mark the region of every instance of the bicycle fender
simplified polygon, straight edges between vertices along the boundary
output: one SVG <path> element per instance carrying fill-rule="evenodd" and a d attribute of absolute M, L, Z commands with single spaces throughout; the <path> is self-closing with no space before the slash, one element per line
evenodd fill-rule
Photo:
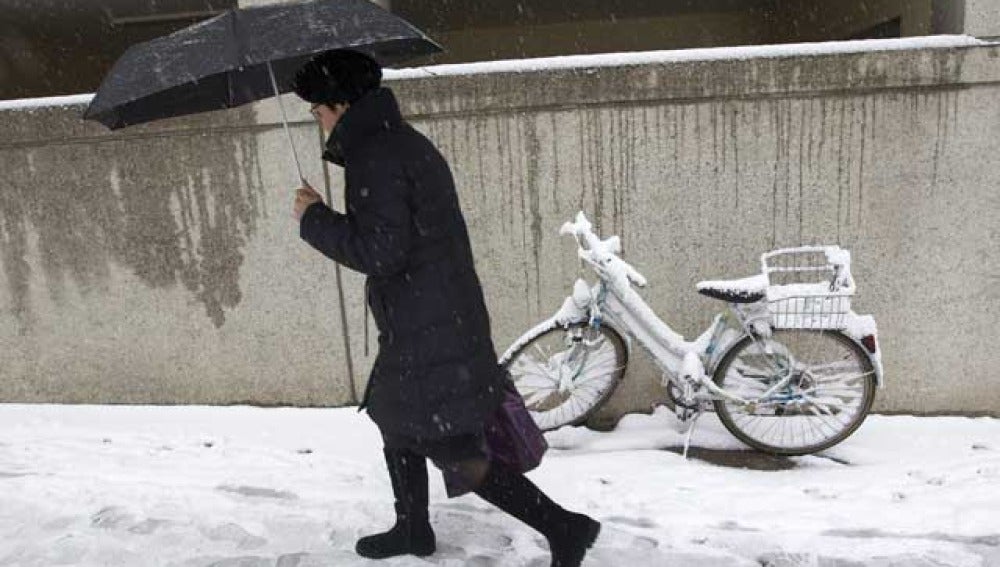
<path fill-rule="evenodd" d="M 550 317 L 542 321 L 524 333 L 508 347 L 498 361 L 501 366 L 507 363 L 515 351 L 540 334 L 557 326 L 566 326 L 576 323 L 585 323 L 591 320 L 591 312 L 593 301 L 593 296 L 589 287 L 585 280 L 579 278 L 574 285 L 573 294 L 565 298 L 559 310 Z M 612 312 L 602 312 L 602 325 L 607 325 L 623 338 L 626 348 L 626 355 L 631 356 L 633 348 L 631 335 L 624 331 L 625 327 Z"/>
<path fill-rule="evenodd" d="M 882 389 L 884 385 L 883 380 L 883 367 L 881 359 L 881 348 L 875 354 L 871 353 L 863 342 L 858 338 L 849 333 L 846 332 L 843 334 L 860 347 L 860 348 L 868 357 L 872 364 L 876 376 L 877 388 Z"/>

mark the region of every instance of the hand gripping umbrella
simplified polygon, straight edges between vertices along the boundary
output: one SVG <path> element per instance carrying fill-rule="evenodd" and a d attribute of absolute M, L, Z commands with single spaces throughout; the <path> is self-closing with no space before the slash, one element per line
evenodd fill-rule
<path fill-rule="evenodd" d="M 442 51 L 441 47 L 414 26 L 367 0 L 316 0 L 231 10 L 163 37 L 132 46 L 115 64 L 101 85 L 83 116 L 115 129 L 165 118 L 233 107 L 288 92 L 296 71 L 315 54 L 332 49 L 347 48 L 366 53 L 386 68 L 417 57 Z M 289 131 L 284 107 L 279 96 L 284 127 L 298 174 L 302 179 L 301 169 Z"/>

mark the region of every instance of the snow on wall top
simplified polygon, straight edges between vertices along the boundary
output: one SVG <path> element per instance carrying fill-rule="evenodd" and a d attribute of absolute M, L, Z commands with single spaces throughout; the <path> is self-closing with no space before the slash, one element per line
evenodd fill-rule
<path fill-rule="evenodd" d="M 11 110 L 27 110 L 39 108 L 89 104 L 94 95 L 91 93 L 87 94 L 37 98 L 6 100 L 0 100 L 0 111 Z"/>
<path fill-rule="evenodd" d="M 997 44 L 965 35 L 938 35 L 895 39 L 860 40 L 772 45 L 760 45 L 579 55 L 439 65 L 383 71 L 387 80 L 404 80 L 437 76 L 454 76 L 499 73 L 527 72 L 557 69 L 586 68 L 682 62 L 728 60 L 745 60 L 759 58 L 774 58 L 836 54 L 980 46 Z M 10 100 L 0 100 L 0 111 L 15 110 L 26 110 L 49 107 L 89 104 L 94 95 L 90 94 Z"/>
<path fill-rule="evenodd" d="M 769 45 L 760 45 L 596 54 L 480 62 L 476 63 L 450 64 L 384 71 L 385 78 L 396 80 L 442 76 L 539 71 L 540 70 L 599 67 L 681 62 L 810 56 L 834 54 L 964 47 L 990 45 L 995 43 L 964 35 L 939 35 L 894 39 L 861 40 Z"/>

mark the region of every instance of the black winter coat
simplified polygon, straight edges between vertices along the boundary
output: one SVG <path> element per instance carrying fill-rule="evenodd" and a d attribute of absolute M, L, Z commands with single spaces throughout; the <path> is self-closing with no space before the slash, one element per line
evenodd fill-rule
<path fill-rule="evenodd" d="M 366 275 L 367 298 L 379 332 L 379 349 L 361 405 L 382 430 L 393 434 L 432 439 L 478 431 L 504 395 L 488 317 L 450 167 L 434 145 L 402 119 L 395 96 L 389 88 L 381 87 L 352 104 L 329 137 L 323 158 L 345 168 L 346 214 L 337 213 L 321 202 L 309 206 L 301 219 L 300 236 L 327 257 Z"/>

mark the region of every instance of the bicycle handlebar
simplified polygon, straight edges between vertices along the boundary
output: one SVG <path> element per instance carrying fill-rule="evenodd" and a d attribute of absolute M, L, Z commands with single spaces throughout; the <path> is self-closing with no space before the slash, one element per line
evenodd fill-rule
<path fill-rule="evenodd" d="M 560 234 L 568 234 L 574 236 L 578 244 L 578 257 L 592 266 L 603 277 L 615 280 L 626 285 L 630 282 L 640 287 L 644 287 L 647 283 L 645 278 L 636 270 L 626 262 L 617 256 L 621 251 L 621 242 L 619 236 L 613 236 L 601 241 L 598 235 L 593 232 L 591 224 L 582 211 L 577 214 L 574 222 L 565 222 L 560 230 Z"/>

